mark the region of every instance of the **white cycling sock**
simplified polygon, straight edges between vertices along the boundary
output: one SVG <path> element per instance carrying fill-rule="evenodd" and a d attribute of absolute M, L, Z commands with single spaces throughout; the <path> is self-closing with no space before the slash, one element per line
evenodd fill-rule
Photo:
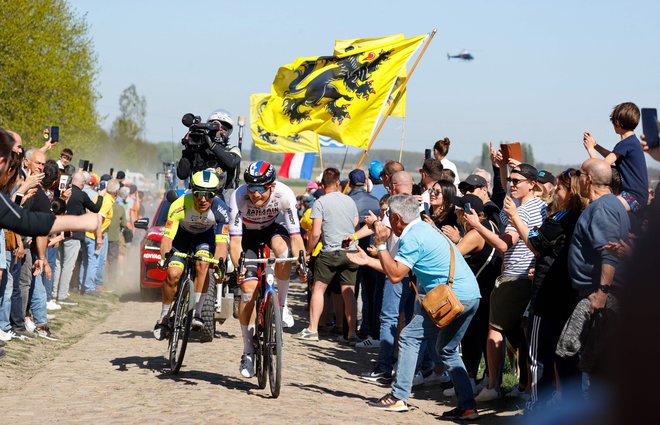
<path fill-rule="evenodd" d="M 202 311 L 205 300 L 207 294 L 202 292 L 197 302 L 195 317 L 201 317 L 202 315 Z"/>
<path fill-rule="evenodd" d="M 201 292 L 194 292 L 194 298 L 195 306 L 197 305 L 199 301 L 202 294 Z"/>
<path fill-rule="evenodd" d="M 246 325 L 241 324 L 241 330 L 243 339 L 244 347 L 244 351 L 243 349 L 244 354 L 253 354 L 254 352 L 253 342 L 254 324 Z"/>
<path fill-rule="evenodd" d="M 277 288 L 279 297 L 280 306 L 286 306 L 287 304 L 287 299 L 290 279 L 280 279 L 276 277 L 275 280 L 277 284 Z"/>
<path fill-rule="evenodd" d="M 171 304 L 162 304 L 161 315 L 161 319 L 165 317 L 169 311 Z"/>

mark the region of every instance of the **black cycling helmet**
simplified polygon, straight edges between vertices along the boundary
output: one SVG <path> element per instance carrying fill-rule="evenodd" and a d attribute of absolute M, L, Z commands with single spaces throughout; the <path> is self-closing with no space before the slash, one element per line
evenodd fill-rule
<path fill-rule="evenodd" d="M 276 178 L 276 172 L 274 167 L 269 162 L 263 161 L 258 161 L 250 164 L 244 172 L 244 179 L 246 184 L 251 185 L 267 185 L 273 183 Z"/>

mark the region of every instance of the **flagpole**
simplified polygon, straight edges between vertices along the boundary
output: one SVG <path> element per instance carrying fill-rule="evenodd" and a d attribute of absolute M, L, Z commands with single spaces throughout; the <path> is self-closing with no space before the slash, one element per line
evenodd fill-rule
<path fill-rule="evenodd" d="M 393 101 L 390 105 L 388 110 L 379 124 L 370 141 L 368 145 L 355 168 L 360 168 L 373 144 L 375 140 L 382 128 L 387 118 L 390 114 L 396 105 Z M 424 54 L 437 31 L 437 29 L 433 29 L 433 30 L 430 34 L 428 39 L 414 63 L 407 77 L 403 83 L 400 92 L 402 96 L 404 94 L 408 83 L 414 72 L 421 58 Z"/>
<path fill-rule="evenodd" d="M 320 162 L 321 167 L 321 171 L 325 170 L 322 152 L 322 149 L 320 143 L 320 139 L 318 134 L 316 134 L 317 143 L 318 147 Z"/>
<path fill-rule="evenodd" d="M 345 154 L 342 163 L 340 171 L 340 176 L 342 172 L 343 174 L 343 168 L 344 168 L 347 157 L 348 149 L 349 149 L 349 145 L 346 145 Z M 358 168 L 357 166 L 356 168 Z"/>
<path fill-rule="evenodd" d="M 399 162 L 403 161 L 402 160 L 402 155 L 404 142 L 405 126 L 405 117 L 406 116 L 402 117 L 402 122 L 401 141 L 400 145 Z"/>

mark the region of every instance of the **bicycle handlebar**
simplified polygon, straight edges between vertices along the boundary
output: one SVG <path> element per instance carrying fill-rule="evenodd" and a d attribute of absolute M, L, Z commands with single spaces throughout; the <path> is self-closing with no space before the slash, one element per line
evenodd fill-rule
<path fill-rule="evenodd" d="M 276 258 L 255 258 L 251 259 L 245 258 L 245 252 L 241 253 L 241 256 L 239 260 L 239 266 L 237 270 L 242 270 L 246 264 L 272 264 L 288 262 L 295 262 L 302 267 L 303 271 L 306 272 L 306 266 L 304 252 L 303 250 L 300 250 L 298 257 Z"/>
<path fill-rule="evenodd" d="M 167 266 L 170 262 L 172 257 L 175 257 L 187 259 L 191 259 L 196 261 L 200 261 L 208 263 L 215 265 L 219 265 L 221 261 L 211 257 L 204 257 L 198 256 L 194 254 L 189 254 L 180 252 L 170 251 L 166 256 L 163 266 Z"/>

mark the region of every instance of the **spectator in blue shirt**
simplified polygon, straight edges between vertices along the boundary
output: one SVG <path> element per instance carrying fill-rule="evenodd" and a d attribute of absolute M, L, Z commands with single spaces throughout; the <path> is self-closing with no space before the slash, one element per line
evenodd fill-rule
<path fill-rule="evenodd" d="M 383 271 L 393 284 L 400 283 L 411 271 L 416 275 L 420 293 L 426 294 L 436 286 L 447 283 L 449 277 L 451 250 L 454 250 L 455 264 L 454 282 L 452 288 L 465 309 L 445 328 L 439 330 L 417 301 L 415 305 L 415 313 L 411 321 L 401 332 L 399 338 L 399 352 L 396 374 L 391 393 L 369 404 L 373 407 L 400 412 L 409 410 L 406 403 L 410 393 L 420 346 L 423 340 L 437 340 L 436 348 L 453 382 L 457 395 L 458 407 L 442 414 L 444 419 L 478 419 L 478 415 L 471 385 L 463 362 L 458 353 L 458 346 L 479 304 L 480 294 L 476 278 L 454 244 L 430 224 L 422 221 L 419 216 L 419 205 L 415 197 L 410 195 L 393 195 L 388 202 L 388 214 L 392 232 L 400 237 L 398 251 L 393 259 L 384 243 L 389 235 L 389 230 L 380 220 L 374 223 L 375 234 L 374 238 L 378 259 L 370 257 L 360 248 L 356 254 L 349 254 L 349 259 L 361 265 L 368 265 Z"/>

